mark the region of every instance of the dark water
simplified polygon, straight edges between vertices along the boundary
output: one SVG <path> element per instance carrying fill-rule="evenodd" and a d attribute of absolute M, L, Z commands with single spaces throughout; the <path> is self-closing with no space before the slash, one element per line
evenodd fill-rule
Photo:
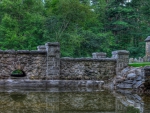
<path fill-rule="evenodd" d="M 62 89 L 52 88 L 50 89 L 45 89 L 47 90 L 39 89 L 12 89 L 6 89 L 0 90 L 0 113 L 150 113 L 150 96 L 140 96 L 136 94 L 124 93 L 120 94 L 113 91 L 109 91 L 101 89 L 88 89 L 84 88 L 80 89 Z"/>

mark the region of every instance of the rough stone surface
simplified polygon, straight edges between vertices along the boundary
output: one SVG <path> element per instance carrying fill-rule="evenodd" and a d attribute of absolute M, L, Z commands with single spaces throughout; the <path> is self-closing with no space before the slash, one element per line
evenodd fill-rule
<path fill-rule="evenodd" d="M 113 83 L 116 89 L 141 89 L 141 88 L 145 90 L 146 89 L 150 89 L 150 66 L 147 66 L 143 68 L 141 67 L 137 68 L 133 67 L 128 67 L 122 70 L 120 76 L 116 76 L 114 79 Z"/>
<path fill-rule="evenodd" d="M 127 75 L 127 79 L 134 79 L 136 76 L 136 74 L 134 73 L 130 73 Z"/>
<path fill-rule="evenodd" d="M 112 58 L 118 59 L 117 60 L 117 66 L 116 71 L 118 76 L 120 74 L 121 70 L 128 66 L 129 60 L 129 51 L 123 50 L 119 50 L 117 51 L 113 51 L 112 54 Z"/>
<path fill-rule="evenodd" d="M 103 52 L 95 52 L 97 53 L 92 53 L 92 58 L 97 59 L 102 58 L 106 58 L 106 56 L 107 54 Z"/>
<path fill-rule="evenodd" d="M 19 79 L 12 79 L 14 80 L 8 79 L 10 80 L 0 80 L 0 87 L 32 87 L 36 88 L 41 87 L 101 87 L 104 83 L 104 81 L 100 81 L 86 80 L 31 80 L 23 79 L 25 80 Z"/>
<path fill-rule="evenodd" d="M 120 70 L 125 67 L 128 63 L 129 52 L 124 50 L 114 51 L 113 54 L 112 58 L 106 58 L 106 53 L 101 52 L 99 53 L 93 53 L 93 58 L 60 58 L 60 46 L 58 42 L 51 43 L 49 42 L 44 45 L 38 46 L 38 50 L 17 50 L 19 51 L 11 50 L 0 50 L 0 80 L 4 79 L 5 80 L 13 80 L 17 79 L 18 81 L 21 80 L 33 80 L 33 82 L 31 86 L 34 84 L 34 80 L 91 80 L 98 81 L 102 80 L 107 81 L 107 82 L 112 80 L 116 74 L 118 75 L 119 70 Z M 22 71 L 27 76 L 19 78 L 18 78 L 10 76 L 14 70 L 18 70 L 18 69 Z M 81 83 L 83 84 L 77 83 L 83 86 L 89 86 L 90 82 L 87 85 L 85 81 L 84 83 L 86 84 Z M 21 86 L 22 84 L 18 82 L 12 81 L 17 84 L 15 85 Z M 94 86 L 99 86 L 99 83 L 95 81 Z M 76 82 L 72 81 L 71 85 L 77 85 Z M 41 83 L 39 83 L 39 87 L 40 86 L 44 85 Z M 12 84 L 14 83 L 10 82 L 8 82 Z M 124 78 L 122 78 L 123 82 Z M 50 84 L 49 82 L 46 84 Z M 54 85 L 51 86 L 55 86 L 55 83 Z M 64 84 L 64 82 L 61 83 Z"/>
<path fill-rule="evenodd" d="M 46 43 L 45 45 L 47 53 L 47 65 L 46 76 L 47 76 L 52 79 L 59 79 L 60 71 L 60 47 L 59 43 L 55 42 L 56 43 Z"/>
<path fill-rule="evenodd" d="M 32 54 L 32 52 L 28 51 L 14 51 L 11 53 L 0 54 L 0 67 L 1 65 L 0 72 L 0 78 L 10 78 L 8 79 L 12 78 L 10 76 L 13 71 L 17 69 L 19 69 L 23 71 L 24 71 L 27 76 L 25 78 L 29 79 L 30 78 L 35 78 L 40 79 L 40 75 L 41 75 L 45 76 L 46 74 L 46 62 L 45 58 L 46 56 L 46 52 L 43 54 L 40 53 Z"/>
<path fill-rule="evenodd" d="M 146 42 L 146 46 L 145 51 L 146 49 L 146 53 L 145 57 L 146 61 L 150 61 L 150 36 L 148 36 L 145 41 Z"/>
<path fill-rule="evenodd" d="M 80 80 L 108 80 L 112 78 L 116 75 L 116 60 L 114 59 L 84 59 L 62 58 L 61 61 L 60 70 L 61 68 L 60 73 L 60 79 L 71 80 L 71 79 Z"/>

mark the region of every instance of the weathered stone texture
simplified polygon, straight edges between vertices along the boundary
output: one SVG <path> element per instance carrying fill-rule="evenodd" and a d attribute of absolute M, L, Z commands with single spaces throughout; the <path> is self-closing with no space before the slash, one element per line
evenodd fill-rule
<path fill-rule="evenodd" d="M 115 58 L 117 61 L 117 66 L 116 71 L 117 75 L 119 75 L 122 69 L 128 66 L 129 60 L 129 51 L 123 50 L 119 50 L 117 51 L 113 51 L 112 54 L 112 58 Z"/>
<path fill-rule="evenodd" d="M 97 53 L 92 53 L 92 58 L 97 59 L 102 58 L 106 58 L 106 56 L 107 54 L 103 52 L 95 52 Z"/>
<path fill-rule="evenodd" d="M 150 36 L 148 36 L 145 40 L 146 44 L 145 48 L 146 46 L 145 51 L 146 49 L 145 53 L 146 53 L 145 57 L 146 61 L 150 61 Z"/>
<path fill-rule="evenodd" d="M 47 53 L 47 67 L 46 74 L 47 78 L 52 79 L 59 79 L 60 71 L 60 47 L 59 43 L 55 42 L 57 43 L 46 43 L 45 45 Z"/>
<path fill-rule="evenodd" d="M 116 60 L 114 59 L 98 59 L 82 58 L 78 59 L 68 58 L 63 58 L 61 59 L 60 68 L 60 79 L 73 80 L 71 79 L 82 80 L 108 80 L 115 76 L 116 74 L 116 70 L 115 72 L 116 66 Z"/>
<path fill-rule="evenodd" d="M 46 74 L 46 65 L 45 67 L 46 61 L 46 52 L 41 53 L 40 51 L 13 51 L 7 52 L 9 51 L 3 51 L 2 55 L 1 53 L 0 56 L 0 67 L 1 65 L 0 72 L 0 78 L 8 78 L 12 77 L 10 76 L 13 71 L 17 69 L 24 71 L 26 75 L 26 78 L 34 78 L 38 79 L 42 76 L 45 76 Z"/>
<path fill-rule="evenodd" d="M 23 79 L 32 80 L 38 80 L 36 79 L 43 80 L 94 80 L 103 80 L 108 81 L 112 79 L 118 72 L 126 66 L 128 65 L 128 62 L 129 52 L 124 50 L 116 51 L 113 52 L 113 57 L 111 58 L 106 58 L 106 53 L 101 52 L 97 53 L 93 53 L 93 58 L 60 58 L 60 46 L 58 42 L 49 43 L 51 42 L 49 42 L 44 45 L 38 46 L 38 50 L 30 50 L 32 51 L 26 50 L 17 50 L 19 51 L 11 50 L 5 50 L 7 51 L 0 50 L 0 79 L 12 79 L 15 77 L 10 76 L 13 71 L 17 69 L 22 70 L 25 74 L 27 76 L 23 77 Z"/>

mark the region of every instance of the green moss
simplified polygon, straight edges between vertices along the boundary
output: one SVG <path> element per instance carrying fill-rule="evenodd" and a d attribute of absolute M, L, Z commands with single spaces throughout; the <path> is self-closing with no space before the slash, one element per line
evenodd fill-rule
<path fill-rule="evenodd" d="M 125 113 L 140 113 L 139 109 L 135 108 L 131 106 L 128 106 L 127 108 L 127 112 Z"/>
<path fill-rule="evenodd" d="M 139 63 L 129 63 L 129 66 L 138 67 L 150 66 L 150 62 L 143 62 Z"/>
<path fill-rule="evenodd" d="M 15 70 L 11 73 L 14 74 L 22 74 L 24 73 L 20 70 L 18 69 L 16 70 Z"/>

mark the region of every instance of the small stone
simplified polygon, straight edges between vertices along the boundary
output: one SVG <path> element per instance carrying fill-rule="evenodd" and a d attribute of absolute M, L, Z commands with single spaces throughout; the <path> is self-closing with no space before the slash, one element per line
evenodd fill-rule
<path fill-rule="evenodd" d="M 142 80 L 142 77 L 140 76 L 138 76 L 136 80 L 138 81 Z"/>
<path fill-rule="evenodd" d="M 136 89 L 142 85 L 144 83 L 142 81 L 138 81 L 134 86 L 133 84 L 133 88 L 137 88 Z"/>
<path fill-rule="evenodd" d="M 135 74 L 139 76 L 139 75 L 143 74 L 141 72 L 141 69 L 136 69 L 135 72 Z"/>
<path fill-rule="evenodd" d="M 92 87 L 93 85 L 93 81 L 87 81 L 86 83 L 86 87 Z"/>
<path fill-rule="evenodd" d="M 131 89 L 132 88 L 132 84 L 129 84 L 121 83 L 117 85 L 117 88 L 127 89 Z"/>
<path fill-rule="evenodd" d="M 136 74 L 134 73 L 129 73 L 127 76 L 128 79 L 134 79 L 136 76 Z"/>
<path fill-rule="evenodd" d="M 122 83 L 132 84 L 133 82 L 133 80 L 127 80 Z"/>
<path fill-rule="evenodd" d="M 142 100 L 142 98 L 136 94 L 134 94 L 134 97 L 140 101 Z"/>
<path fill-rule="evenodd" d="M 123 77 L 119 76 L 117 76 L 116 79 L 123 79 Z"/>
<path fill-rule="evenodd" d="M 125 80 L 123 79 L 116 79 L 115 81 L 116 83 L 120 83 Z"/>

